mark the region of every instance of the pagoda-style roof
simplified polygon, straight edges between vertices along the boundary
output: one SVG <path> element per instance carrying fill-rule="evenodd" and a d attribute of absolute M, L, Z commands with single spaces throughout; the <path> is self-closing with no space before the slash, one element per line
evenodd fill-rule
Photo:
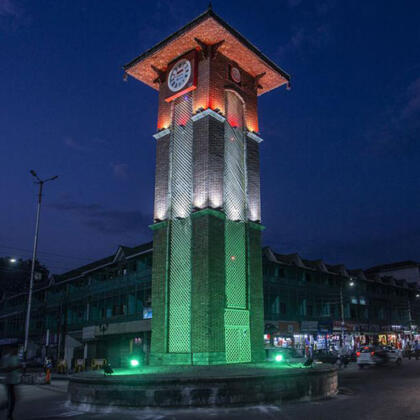
<path fill-rule="evenodd" d="M 224 41 L 218 48 L 219 52 L 238 64 L 241 68 L 253 76 L 264 74 L 260 81 L 262 87 L 258 91 L 259 96 L 290 81 L 290 76 L 273 62 L 227 23 L 218 16 L 209 8 L 208 10 L 174 33 L 123 67 L 126 73 L 155 89 L 159 89 L 156 72 L 153 68 L 164 71 L 169 63 L 186 52 L 198 47 L 195 37 L 209 46 Z"/>

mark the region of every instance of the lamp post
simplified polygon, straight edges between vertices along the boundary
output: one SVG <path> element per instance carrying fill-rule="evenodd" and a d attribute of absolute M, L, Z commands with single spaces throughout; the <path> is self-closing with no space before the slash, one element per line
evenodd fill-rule
<path fill-rule="evenodd" d="M 58 178 L 58 176 L 54 176 L 43 180 L 38 177 L 34 170 L 29 171 L 36 180 L 35 183 L 39 185 L 38 198 L 35 233 L 33 251 L 31 269 L 30 281 L 28 299 L 26 316 L 25 329 L 25 338 L 24 342 L 23 359 L 26 363 L 27 356 L 27 352 L 29 332 L 30 319 L 33 288 L 34 277 L 37 249 L 38 241 L 39 225 L 42 196 L 43 187 L 46 182 L 52 181 Z"/>
<path fill-rule="evenodd" d="M 340 285 L 340 295 L 341 315 L 341 346 L 344 346 L 345 339 L 344 334 L 344 328 L 345 324 L 344 317 L 344 311 L 343 292 L 343 282 L 341 282 Z M 355 283 L 350 277 L 350 281 L 348 285 L 351 287 L 354 287 Z"/>

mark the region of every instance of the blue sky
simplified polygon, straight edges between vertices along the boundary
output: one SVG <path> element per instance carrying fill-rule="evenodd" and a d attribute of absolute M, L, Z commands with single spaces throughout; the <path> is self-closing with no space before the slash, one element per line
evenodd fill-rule
<path fill-rule="evenodd" d="M 353 268 L 406 259 L 420 260 L 420 24 L 420 3 L 413 1 L 334 1 L 284 0 L 269 2 L 215 0 L 213 9 L 292 76 L 292 90 L 279 89 L 262 96 L 259 104 L 261 136 L 265 139 L 261 149 L 263 224 L 267 226 L 263 242 L 282 253 L 298 252 L 305 258 L 322 258 L 329 263 L 342 263 Z M 156 123 L 157 96 L 155 91 L 133 79 L 123 83 L 121 66 L 188 22 L 207 8 L 207 1 L 98 1 L 50 1 L 0 0 L 0 255 L 30 256 L 35 218 L 36 190 L 28 171 L 33 168 L 42 176 L 59 175 L 59 179 L 46 186 L 41 222 L 40 260 L 48 264 L 53 272 L 59 272 L 113 253 L 119 244 L 135 245 L 152 239 L 148 226 L 152 221 L 154 166 L 154 134 Z"/>

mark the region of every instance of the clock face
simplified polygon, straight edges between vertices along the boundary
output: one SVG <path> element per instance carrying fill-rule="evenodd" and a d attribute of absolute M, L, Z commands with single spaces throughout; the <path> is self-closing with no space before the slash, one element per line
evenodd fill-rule
<path fill-rule="evenodd" d="M 187 83 L 190 78 L 191 74 L 191 62 L 186 59 L 182 59 L 174 65 L 169 74 L 168 81 L 168 87 L 172 92 L 176 92 L 183 88 Z"/>
<path fill-rule="evenodd" d="M 239 69 L 236 67 L 232 67 L 231 70 L 231 74 L 232 80 L 236 82 L 236 83 L 240 83 L 241 79 L 241 75 Z"/>

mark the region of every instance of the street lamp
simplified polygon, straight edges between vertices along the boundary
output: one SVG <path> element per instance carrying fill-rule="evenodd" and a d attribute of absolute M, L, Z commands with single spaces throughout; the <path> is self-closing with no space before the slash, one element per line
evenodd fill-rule
<path fill-rule="evenodd" d="M 16 261 L 16 258 L 11 258 L 10 257 L 9 262 L 13 264 L 16 263 L 17 259 Z"/>
<path fill-rule="evenodd" d="M 343 347 L 345 338 L 344 335 L 344 327 L 345 323 L 344 318 L 344 311 L 343 292 L 343 284 L 341 281 L 340 286 L 340 296 L 341 316 L 341 344 Z M 350 287 L 354 287 L 355 283 L 351 278 L 350 281 L 348 284 Z"/>
<path fill-rule="evenodd" d="M 39 228 L 40 211 L 41 207 L 43 185 L 47 182 L 52 181 L 58 178 L 58 176 L 54 176 L 43 180 L 38 177 L 34 170 L 30 170 L 31 175 L 36 179 L 35 184 L 39 185 L 37 210 L 36 217 L 36 222 L 34 242 L 32 259 L 30 281 L 28 299 L 26 316 L 25 329 L 25 335 L 23 357 L 24 362 L 26 362 L 27 356 L 27 352 L 30 320 L 31 306 L 33 287 L 35 267 L 37 249 Z"/>

